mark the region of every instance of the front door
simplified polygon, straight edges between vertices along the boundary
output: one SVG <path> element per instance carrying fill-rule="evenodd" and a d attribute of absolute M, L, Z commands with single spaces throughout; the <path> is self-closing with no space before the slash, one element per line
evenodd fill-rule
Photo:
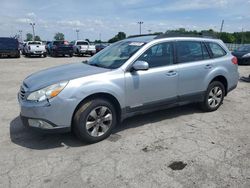
<path fill-rule="evenodd" d="M 174 62 L 173 44 L 170 42 L 164 42 L 153 46 L 146 50 L 137 60 L 146 61 L 149 65 L 149 69 L 142 71 L 129 71 L 125 73 L 126 91 L 126 99 L 127 107 L 129 111 L 134 111 L 147 108 L 148 107 L 150 108 L 154 106 L 163 105 L 169 104 L 177 101 L 178 73 L 177 65 Z"/>

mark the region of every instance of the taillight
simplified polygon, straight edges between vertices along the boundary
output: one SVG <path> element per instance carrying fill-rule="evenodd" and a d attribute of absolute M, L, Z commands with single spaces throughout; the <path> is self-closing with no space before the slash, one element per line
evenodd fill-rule
<path fill-rule="evenodd" d="M 233 57 L 231 61 L 232 61 L 233 64 L 237 65 L 238 63 L 238 61 L 236 57 Z"/>

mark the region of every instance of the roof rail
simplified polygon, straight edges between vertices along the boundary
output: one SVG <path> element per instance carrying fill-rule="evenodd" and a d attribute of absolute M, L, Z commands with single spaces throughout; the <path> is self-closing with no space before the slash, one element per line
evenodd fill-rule
<path fill-rule="evenodd" d="M 156 34 L 143 34 L 139 35 L 133 35 L 126 37 L 129 38 L 133 38 L 147 36 L 156 36 Z"/>
<path fill-rule="evenodd" d="M 165 38 L 176 37 L 192 37 L 203 38 L 207 38 L 218 39 L 217 36 L 210 33 L 202 33 L 192 34 L 186 33 L 188 34 L 180 33 L 165 33 L 160 35 L 159 35 L 154 38 L 157 39 Z"/>

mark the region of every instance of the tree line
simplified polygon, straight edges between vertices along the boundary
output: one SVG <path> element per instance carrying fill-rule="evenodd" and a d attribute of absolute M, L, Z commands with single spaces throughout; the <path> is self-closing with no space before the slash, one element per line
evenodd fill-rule
<path fill-rule="evenodd" d="M 219 32 L 212 30 L 213 29 L 199 31 L 195 30 L 187 30 L 184 28 L 178 28 L 180 29 L 172 30 L 168 30 L 164 33 L 166 34 L 181 35 L 199 36 L 203 35 L 204 36 L 213 37 L 221 39 L 223 42 L 228 43 L 242 43 L 242 44 L 246 43 L 250 43 L 250 31 L 238 32 L 228 33 L 230 32 Z M 113 37 L 106 42 L 110 43 L 113 43 L 123 39 L 127 38 L 126 33 L 125 33 L 121 31 Z M 55 40 L 65 40 L 65 37 L 63 33 L 59 32 L 55 34 L 54 39 Z M 31 33 L 27 33 L 26 36 L 26 41 L 30 41 L 33 40 L 33 36 Z M 156 32 L 149 34 L 150 35 L 157 35 L 164 34 L 163 32 Z M 41 40 L 40 36 L 35 36 L 34 40 L 37 41 L 41 41 Z M 91 42 L 100 43 L 105 42 L 100 40 L 96 40 Z M 134 35 L 132 36 L 128 36 L 128 38 L 130 37 L 139 36 L 141 35 Z M 84 40 L 86 40 L 90 42 L 89 38 Z"/>

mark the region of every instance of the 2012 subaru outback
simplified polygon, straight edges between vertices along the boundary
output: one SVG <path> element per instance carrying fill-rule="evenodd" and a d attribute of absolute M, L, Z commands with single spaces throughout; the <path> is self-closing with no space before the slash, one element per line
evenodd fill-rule
<path fill-rule="evenodd" d="M 198 102 L 205 111 L 212 111 L 217 110 L 222 103 L 224 97 L 237 86 L 239 76 L 238 71 L 237 59 L 232 55 L 222 41 L 215 39 L 188 37 L 144 36 L 142 37 L 132 38 L 117 42 L 100 52 L 87 61 L 79 63 L 60 66 L 35 73 L 27 77 L 23 82 L 18 97 L 21 108 L 20 116 L 24 123 L 28 127 L 50 131 L 69 131 L 72 129 L 75 133 L 82 141 L 90 143 L 101 141 L 110 135 L 113 128 L 120 122 L 126 118 L 137 114 L 189 103 Z"/>

